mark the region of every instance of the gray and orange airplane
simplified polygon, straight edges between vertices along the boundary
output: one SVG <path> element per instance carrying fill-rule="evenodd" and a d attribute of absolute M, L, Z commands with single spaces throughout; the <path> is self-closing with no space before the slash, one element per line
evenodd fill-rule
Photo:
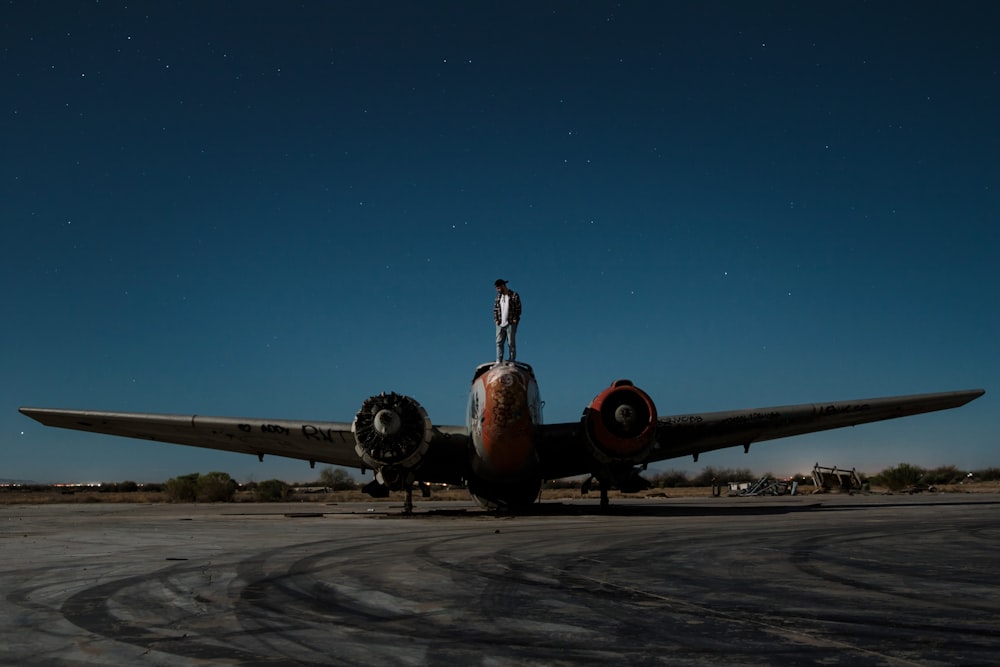
<path fill-rule="evenodd" d="M 752 443 L 963 406 L 985 393 L 983 389 L 666 416 L 658 415 L 653 400 L 629 380 L 617 380 L 586 405 L 579 421 L 544 425 L 538 385 L 530 365 L 510 361 L 478 365 L 473 376 L 465 426 L 434 425 L 416 399 L 394 393 L 374 395 L 364 400 L 352 423 L 34 408 L 22 407 L 19 411 L 44 425 L 256 455 L 260 459 L 272 455 L 374 471 L 375 480 L 364 487 L 371 496 L 384 497 L 392 490 L 406 491 L 405 511 L 411 511 L 414 484 L 442 483 L 465 486 L 482 507 L 517 511 L 536 502 L 543 481 L 590 474 L 600 485 L 602 505 L 608 505 L 607 489 L 635 492 L 649 486 L 639 473 L 649 463 L 730 447 L 741 446 L 748 452 Z"/>

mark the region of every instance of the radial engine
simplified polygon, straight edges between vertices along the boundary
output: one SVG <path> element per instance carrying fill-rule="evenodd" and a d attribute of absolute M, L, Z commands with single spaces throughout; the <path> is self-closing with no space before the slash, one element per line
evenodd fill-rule
<path fill-rule="evenodd" d="M 394 393 L 382 393 L 365 400 L 354 418 L 352 429 L 356 443 L 355 449 L 360 458 L 376 472 L 376 481 L 389 489 L 408 489 L 415 479 L 415 472 L 428 449 L 433 432 L 432 424 L 424 408 L 412 398 Z"/>
<path fill-rule="evenodd" d="M 629 380 L 616 380 L 609 388 L 603 391 L 584 409 L 582 420 L 595 466 L 593 474 L 601 483 L 603 489 L 608 484 L 630 493 L 647 487 L 648 483 L 638 475 L 635 465 L 643 461 L 656 440 L 657 422 L 656 408 L 651 398 Z"/>

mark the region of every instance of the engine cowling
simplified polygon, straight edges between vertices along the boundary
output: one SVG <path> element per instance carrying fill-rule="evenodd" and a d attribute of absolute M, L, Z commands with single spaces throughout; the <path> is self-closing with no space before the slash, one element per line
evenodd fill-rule
<path fill-rule="evenodd" d="M 432 424 L 424 408 L 412 398 L 394 393 L 383 393 L 365 400 L 354 418 L 352 429 L 356 442 L 356 452 L 363 461 L 377 471 L 388 469 L 393 471 L 410 470 L 416 467 L 427 450 L 433 433 Z"/>
<path fill-rule="evenodd" d="M 604 463 L 640 461 L 655 441 L 657 422 L 656 408 L 650 397 L 628 380 L 618 380 L 597 396 L 584 410 L 582 419 L 589 442 L 596 459 Z"/>

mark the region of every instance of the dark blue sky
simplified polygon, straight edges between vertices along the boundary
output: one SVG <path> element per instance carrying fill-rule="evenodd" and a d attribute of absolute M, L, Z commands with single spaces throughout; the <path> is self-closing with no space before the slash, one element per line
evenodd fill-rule
<path fill-rule="evenodd" d="M 315 478 L 305 464 L 45 429 L 15 412 L 18 405 L 350 421 L 365 396 L 385 390 L 414 395 L 436 423 L 462 424 L 471 369 L 493 356 L 492 282 L 505 277 L 524 300 L 519 357 L 536 368 L 549 422 L 576 420 L 587 402 L 617 377 L 629 377 L 651 394 L 663 414 L 981 387 L 991 393 L 959 411 L 816 435 L 663 464 L 662 468 L 744 467 L 781 474 L 808 470 L 816 461 L 874 471 L 900 462 L 977 468 L 999 465 L 993 392 L 999 375 L 1000 177 L 1000 6 L 992 2 L 411 3 L 384 2 L 13 3 L 0 7 L 0 210 L 6 242 L 0 440 L 5 452 L 0 479 L 157 481 L 194 471 L 224 470 L 241 479 Z"/>

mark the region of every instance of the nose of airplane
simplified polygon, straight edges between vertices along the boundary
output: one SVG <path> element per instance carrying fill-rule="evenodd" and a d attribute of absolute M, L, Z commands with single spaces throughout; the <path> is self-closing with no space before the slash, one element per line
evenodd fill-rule
<path fill-rule="evenodd" d="M 510 475 L 525 471 L 535 462 L 533 437 L 534 429 L 529 402 L 528 389 L 531 379 L 527 373 L 512 365 L 502 365 L 490 370 L 482 378 L 484 390 L 484 404 L 482 408 L 482 426 L 478 453 L 486 468 L 495 476 Z"/>

